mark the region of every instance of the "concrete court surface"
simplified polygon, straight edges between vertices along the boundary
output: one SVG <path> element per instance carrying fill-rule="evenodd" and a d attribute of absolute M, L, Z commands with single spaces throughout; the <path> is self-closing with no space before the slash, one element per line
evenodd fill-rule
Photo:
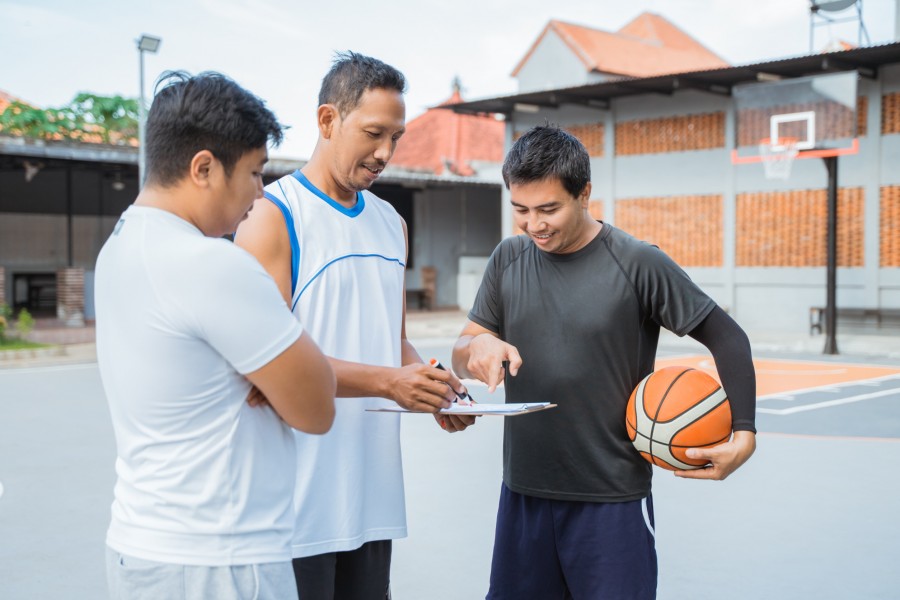
<path fill-rule="evenodd" d="M 760 400 L 758 451 L 752 460 L 726 482 L 685 481 L 657 468 L 654 480 L 660 600 L 747 599 L 897 599 L 900 580 L 895 558 L 900 554 L 900 523 L 894 516 L 900 485 L 900 380 L 889 376 L 774 393 Z M 103 545 L 113 482 L 114 442 L 95 364 L 0 370 L 0 599 L 105 598 Z M 392 592 L 396 600 L 466 600 L 483 598 L 487 588 L 495 511 L 500 486 L 502 418 L 485 416 L 469 431 L 448 436 L 426 415 L 404 415 L 403 434 L 409 537 L 395 544 Z M 417 345 L 423 355 L 449 362 L 449 340 L 429 339 Z M 502 390 L 489 398 L 484 386 L 472 385 L 473 395 L 481 401 L 502 401 Z M 539 413 L 514 418 L 541 418 Z M 862 400 L 836 401 L 869 395 Z"/>

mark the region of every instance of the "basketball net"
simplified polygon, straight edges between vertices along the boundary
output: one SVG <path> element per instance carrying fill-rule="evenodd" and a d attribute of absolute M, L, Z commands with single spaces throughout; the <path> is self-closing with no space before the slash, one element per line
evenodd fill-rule
<path fill-rule="evenodd" d="M 774 145 L 768 137 L 760 141 L 759 150 L 766 178 L 770 180 L 785 180 L 790 177 L 792 165 L 799 151 L 797 147 L 798 139 L 782 137 L 776 140 Z"/>

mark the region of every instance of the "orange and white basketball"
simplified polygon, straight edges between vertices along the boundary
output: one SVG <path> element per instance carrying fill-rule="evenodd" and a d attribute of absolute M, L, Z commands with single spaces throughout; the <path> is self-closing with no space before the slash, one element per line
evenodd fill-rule
<path fill-rule="evenodd" d="M 687 458 L 686 449 L 711 447 L 729 441 L 732 430 L 732 417 L 729 401 L 719 383 L 704 372 L 687 367 L 673 366 L 655 371 L 642 380 L 630 396 L 626 411 L 626 426 L 629 438 L 643 457 L 653 464 L 669 470 L 684 470 L 702 468 L 708 461 Z"/>

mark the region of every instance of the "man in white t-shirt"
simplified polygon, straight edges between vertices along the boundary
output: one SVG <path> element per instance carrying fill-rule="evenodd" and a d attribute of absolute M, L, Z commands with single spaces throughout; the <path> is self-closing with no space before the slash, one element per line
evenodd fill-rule
<path fill-rule="evenodd" d="M 297 432 L 297 522 L 293 545 L 294 567 L 301 600 L 384 600 L 388 597 L 392 540 L 407 536 L 398 415 L 365 410 L 395 404 L 414 410 L 436 412 L 465 389 L 453 374 L 424 364 L 405 334 L 404 278 L 408 247 L 406 224 L 391 205 L 368 191 L 390 159 L 405 129 L 404 76 L 397 69 L 371 57 L 350 52 L 339 55 L 321 85 L 317 115 L 319 136 L 313 155 L 304 168 L 269 185 L 234 240 L 253 254 L 274 278 L 286 302 L 329 358 L 338 380 L 335 425 L 326 436 L 314 437 Z M 474 419 L 436 415 L 439 424 L 447 431 L 464 430 Z"/>
<path fill-rule="evenodd" d="M 97 356 L 117 441 L 116 483 L 107 540 L 107 572 L 112 599 L 288 598 L 296 594 L 290 547 L 295 518 L 292 503 L 294 481 L 283 473 L 296 461 L 292 427 L 314 435 L 328 432 L 334 417 L 335 376 L 326 359 L 284 303 L 273 280 L 252 256 L 224 239 L 248 213 L 254 199 L 262 195 L 262 170 L 267 158 L 267 142 L 281 142 L 282 128 L 263 102 L 222 75 L 208 73 L 193 77 L 175 72 L 156 95 L 146 123 L 147 184 L 121 218 L 99 256 L 96 269 Z"/>

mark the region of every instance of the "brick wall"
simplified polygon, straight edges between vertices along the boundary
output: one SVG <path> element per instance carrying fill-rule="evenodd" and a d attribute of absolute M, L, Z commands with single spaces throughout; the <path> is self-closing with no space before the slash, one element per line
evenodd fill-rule
<path fill-rule="evenodd" d="M 746 193 L 737 195 L 736 266 L 741 267 L 820 267 L 826 265 L 827 194 L 825 190 L 795 190 L 797 191 Z M 862 188 L 841 188 L 838 194 L 838 218 L 837 255 L 838 265 L 844 267 L 861 267 L 864 262 L 863 240 L 864 192 Z"/>
<path fill-rule="evenodd" d="M 880 222 L 880 267 L 900 267 L 900 185 L 881 187 Z"/>
<path fill-rule="evenodd" d="M 84 325 L 84 268 L 65 268 L 57 271 L 57 318 L 67 325 L 80 327 Z"/>
<path fill-rule="evenodd" d="M 725 114 L 721 112 L 621 122 L 616 124 L 615 139 L 615 155 L 628 155 L 649 154 L 721 148 L 725 146 Z"/>
<path fill-rule="evenodd" d="M 860 96 L 857 100 L 857 116 L 856 135 L 860 137 L 867 135 L 868 109 L 868 98 L 864 96 Z"/>
<path fill-rule="evenodd" d="M 591 157 L 602 157 L 604 154 L 604 134 L 605 128 L 602 122 L 595 123 L 576 125 L 565 127 L 565 130 L 575 136 L 585 147 Z"/>
<path fill-rule="evenodd" d="M 633 236 L 657 245 L 680 265 L 688 267 L 717 267 L 723 265 L 722 195 L 691 195 L 685 196 L 621 199 L 616 202 L 616 225 Z"/>
<path fill-rule="evenodd" d="M 900 133 L 900 92 L 893 93 L 884 95 L 882 101 L 882 111 L 881 128 L 882 134 L 889 134 Z"/>

